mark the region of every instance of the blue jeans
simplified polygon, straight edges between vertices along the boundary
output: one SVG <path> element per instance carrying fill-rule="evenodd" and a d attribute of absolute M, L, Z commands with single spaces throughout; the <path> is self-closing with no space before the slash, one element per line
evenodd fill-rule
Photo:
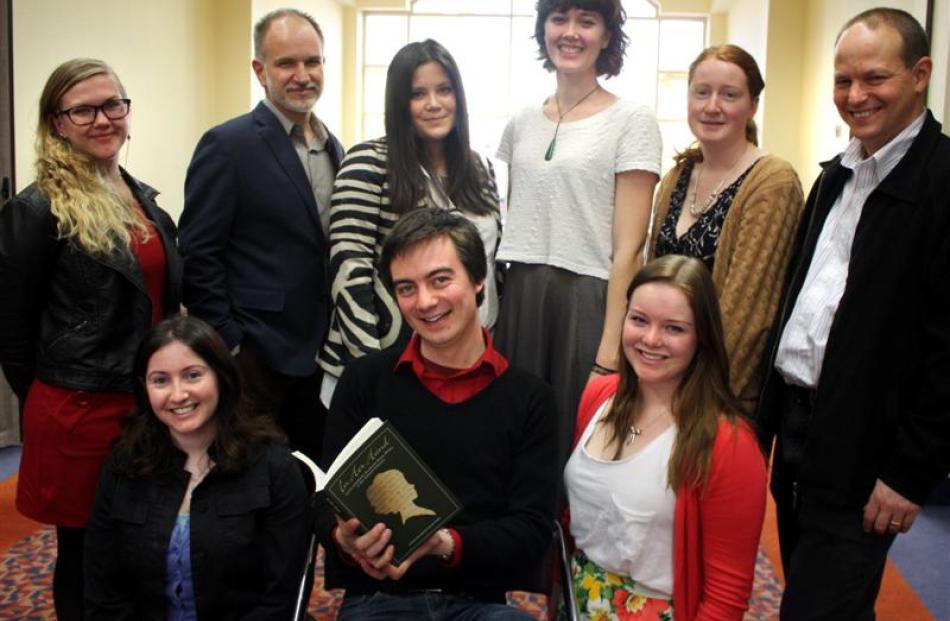
<path fill-rule="evenodd" d="M 493 621 L 534 621 L 534 617 L 520 610 L 496 603 L 489 603 L 467 597 L 436 592 L 421 592 L 397 595 L 377 592 L 371 595 L 346 595 L 336 620 L 341 621 Z"/>

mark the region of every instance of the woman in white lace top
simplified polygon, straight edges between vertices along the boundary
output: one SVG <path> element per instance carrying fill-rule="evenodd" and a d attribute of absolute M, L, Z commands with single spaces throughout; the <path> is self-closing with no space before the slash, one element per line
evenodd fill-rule
<path fill-rule="evenodd" d="M 511 264 L 496 331 L 496 345 L 515 364 L 540 376 L 555 387 L 561 416 L 560 456 L 566 458 L 578 398 L 592 374 L 603 374 L 618 369 L 619 328 L 625 307 L 624 292 L 639 266 L 661 160 L 661 141 L 656 118 L 649 109 L 623 100 L 599 85 L 598 76 L 616 76 L 621 70 L 627 38 L 622 29 L 625 17 L 620 0 L 584 2 L 539 1 L 535 35 L 544 67 L 556 73 L 557 89 L 539 106 L 531 106 L 519 113 L 507 124 L 497 156 L 509 164 L 510 180 L 507 220 L 497 259 Z"/>

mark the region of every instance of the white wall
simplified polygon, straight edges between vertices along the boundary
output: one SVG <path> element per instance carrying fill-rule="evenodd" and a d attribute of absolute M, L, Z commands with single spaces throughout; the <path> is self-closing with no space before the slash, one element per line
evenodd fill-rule
<path fill-rule="evenodd" d="M 768 3 L 764 0 L 733 0 L 728 11 L 727 24 L 727 42 L 740 46 L 751 54 L 762 68 L 766 65 L 766 49 L 768 18 Z"/>
<path fill-rule="evenodd" d="M 64 60 L 80 56 L 101 58 L 113 66 L 133 100 L 130 122 L 131 140 L 121 160 L 132 174 L 160 190 L 159 203 L 175 216 L 180 212 L 183 199 L 183 179 L 192 150 L 208 114 L 211 98 L 209 77 L 211 66 L 202 44 L 208 8 L 207 2 L 192 0 L 125 0 L 84 0 L 80 4 L 58 0 L 30 0 L 13 2 L 13 55 L 17 189 L 22 189 L 34 179 L 34 144 L 39 95 L 51 71 Z"/>
<path fill-rule="evenodd" d="M 742 47 L 755 58 L 760 68 L 764 73 L 767 63 L 768 0 L 732 0 L 728 5 L 726 24 L 726 42 Z M 755 120 L 760 132 L 760 141 L 768 140 L 765 135 L 763 119 L 767 109 L 769 93 L 767 88 L 761 97 Z"/>
<path fill-rule="evenodd" d="M 950 118 L 950 98 L 948 98 L 948 83 L 950 83 L 950 2 L 943 1 L 935 3 L 932 40 L 931 44 L 934 67 L 929 94 L 929 104 L 935 116 L 944 123 Z M 945 126 L 944 133 L 948 131 Z"/>

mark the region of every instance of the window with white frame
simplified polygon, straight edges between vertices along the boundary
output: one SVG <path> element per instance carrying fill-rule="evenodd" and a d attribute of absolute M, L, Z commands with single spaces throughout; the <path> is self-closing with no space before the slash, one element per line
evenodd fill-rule
<path fill-rule="evenodd" d="M 555 90 L 554 76 L 543 69 L 534 37 L 535 0 L 415 0 L 410 11 L 366 11 L 363 16 L 362 117 L 360 140 L 382 136 L 386 71 L 392 57 L 405 43 L 431 38 L 443 44 L 455 58 L 462 76 L 468 103 L 472 148 L 493 157 L 506 121 L 521 107 L 540 103 Z M 646 104 L 656 112 L 663 138 L 663 169 L 672 166 L 672 154 L 693 142 L 686 122 L 688 65 L 706 45 L 708 20 L 704 15 L 661 14 L 653 0 L 623 0 L 628 18 L 624 28 L 630 39 L 622 74 L 601 83 L 617 96 Z"/>

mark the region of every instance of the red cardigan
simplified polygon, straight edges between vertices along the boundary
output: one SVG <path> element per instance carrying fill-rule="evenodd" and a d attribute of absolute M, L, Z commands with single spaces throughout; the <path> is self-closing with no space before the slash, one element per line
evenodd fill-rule
<path fill-rule="evenodd" d="M 677 621 L 740 621 L 748 607 L 756 558 L 765 509 L 767 479 L 765 461 L 754 434 L 745 422 L 735 426 L 722 418 L 714 443 L 709 480 L 703 488 L 683 484 L 677 492 L 674 519 L 674 563 L 673 606 Z M 616 392 L 619 376 L 615 374 L 594 380 L 584 391 L 579 406 L 576 429 L 575 444 L 600 406 Z"/>

